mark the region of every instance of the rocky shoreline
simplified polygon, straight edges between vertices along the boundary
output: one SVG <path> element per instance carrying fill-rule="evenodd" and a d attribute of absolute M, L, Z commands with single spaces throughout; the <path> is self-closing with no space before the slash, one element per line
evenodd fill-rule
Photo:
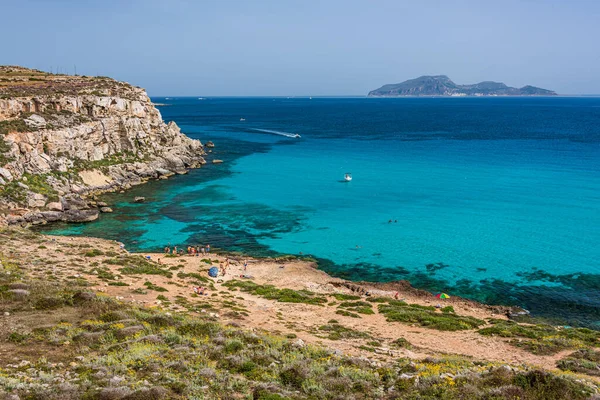
<path fill-rule="evenodd" d="M 90 77 L 55 75 L 19 67 L 0 67 L 0 136 L 0 225 L 34 225 L 57 221 L 72 222 L 86 222 L 96 220 L 101 212 L 111 212 L 110 208 L 98 201 L 97 195 L 106 192 L 123 191 L 152 179 L 164 179 L 176 174 L 183 174 L 192 168 L 198 168 L 206 163 L 204 146 L 200 141 L 187 137 L 174 122 L 164 123 L 160 113 L 143 89 L 105 77 Z"/>

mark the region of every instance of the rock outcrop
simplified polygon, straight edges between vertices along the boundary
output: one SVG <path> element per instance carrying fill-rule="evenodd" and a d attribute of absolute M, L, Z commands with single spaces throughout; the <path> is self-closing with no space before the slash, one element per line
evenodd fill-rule
<path fill-rule="evenodd" d="M 99 210 L 90 197 L 102 192 L 126 189 L 149 180 L 184 173 L 205 163 L 203 145 L 181 133 L 175 122 L 166 123 L 143 89 L 108 78 L 55 75 L 19 67 L 0 67 L 0 223 L 43 223 L 49 221 L 88 221 L 98 218 Z"/>

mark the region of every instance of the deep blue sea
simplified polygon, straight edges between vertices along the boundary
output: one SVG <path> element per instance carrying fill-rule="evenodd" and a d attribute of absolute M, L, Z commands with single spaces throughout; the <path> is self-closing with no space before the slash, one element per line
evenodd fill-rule
<path fill-rule="evenodd" d="M 124 194 L 107 196 L 116 213 L 102 215 L 100 221 L 84 225 L 52 226 L 52 233 L 93 235 L 123 241 L 130 250 L 158 250 L 169 244 L 198 244 L 255 255 L 300 254 L 318 257 L 320 267 L 333 275 L 354 280 L 383 281 L 407 279 L 416 287 L 468 297 L 489 303 L 520 305 L 541 316 L 564 318 L 571 324 L 600 325 L 600 98 L 412 98 L 390 99 L 350 98 L 155 98 L 165 121 L 173 120 L 191 137 L 216 143 L 205 167 L 167 181 L 150 182 Z M 146 204 L 132 204 L 133 196 L 147 196 Z M 352 172 L 352 182 L 342 182 L 345 172 Z M 211 159 L 224 159 L 224 164 L 212 165 Z M 300 138 L 285 136 L 299 133 Z"/>

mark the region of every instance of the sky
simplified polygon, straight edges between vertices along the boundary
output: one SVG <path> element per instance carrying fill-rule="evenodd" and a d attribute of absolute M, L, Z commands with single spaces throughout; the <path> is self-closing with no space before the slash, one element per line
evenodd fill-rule
<path fill-rule="evenodd" d="M 150 96 L 229 96 L 364 95 L 386 83 L 396 83 L 423 75 L 446 74 L 459 85 L 486 80 L 501 81 L 510 86 L 521 87 L 528 84 L 554 90 L 562 94 L 600 94 L 600 0 L 451 1 L 353 0 L 196 0 L 0 0 L 0 65 L 17 65 L 72 74 L 109 76 L 146 88 Z"/>

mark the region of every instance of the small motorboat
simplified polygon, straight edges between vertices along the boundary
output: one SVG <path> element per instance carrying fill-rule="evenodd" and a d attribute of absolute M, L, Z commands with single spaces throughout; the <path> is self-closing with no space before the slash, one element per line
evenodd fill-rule
<path fill-rule="evenodd" d="M 344 179 L 347 183 L 348 182 L 352 181 L 352 177 L 351 173 L 347 173 L 344 175 Z"/>
<path fill-rule="evenodd" d="M 295 134 L 294 133 L 293 138 L 300 138 L 302 137 L 298 134 Z"/>
<path fill-rule="evenodd" d="M 246 121 L 246 119 L 244 118 L 240 118 L 241 123 L 242 122 Z"/>

